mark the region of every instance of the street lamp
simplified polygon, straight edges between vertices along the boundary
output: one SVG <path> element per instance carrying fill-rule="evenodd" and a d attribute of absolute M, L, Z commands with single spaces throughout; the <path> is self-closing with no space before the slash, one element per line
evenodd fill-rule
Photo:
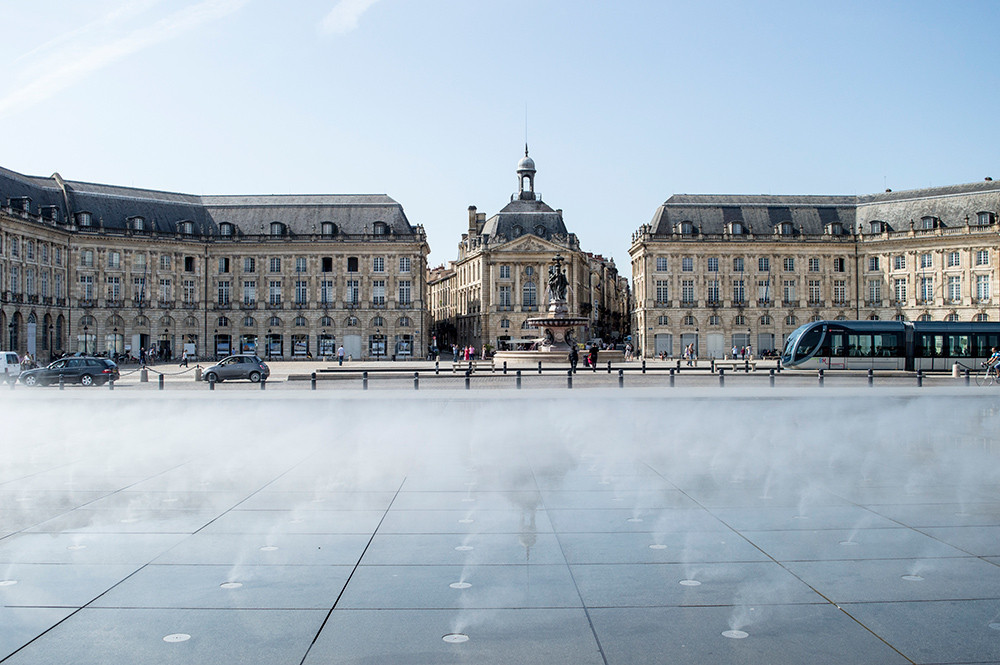
<path fill-rule="evenodd" d="M 87 355 L 89 354 L 89 334 L 88 332 L 89 328 L 86 324 L 84 327 L 84 354 Z"/>
<path fill-rule="evenodd" d="M 380 354 L 381 349 L 380 340 L 381 342 L 380 328 L 376 327 L 375 344 L 375 350 L 376 360 L 379 360 L 381 353 Z"/>
<path fill-rule="evenodd" d="M 113 342 L 112 340 L 113 347 L 113 354 L 112 359 L 116 359 L 118 352 L 117 327 L 113 327 Z"/>

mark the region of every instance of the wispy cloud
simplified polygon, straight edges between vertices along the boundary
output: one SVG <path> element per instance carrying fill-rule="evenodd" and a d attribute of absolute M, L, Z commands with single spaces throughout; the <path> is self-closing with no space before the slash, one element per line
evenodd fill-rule
<path fill-rule="evenodd" d="M 360 17 L 379 0 L 340 0 L 336 6 L 326 15 L 321 24 L 321 31 L 330 34 L 345 34 L 357 28 Z"/>
<path fill-rule="evenodd" d="M 29 82 L 0 97 L 0 117 L 33 106 L 82 81 L 89 75 L 121 59 L 157 44 L 169 41 L 201 25 L 233 14 L 250 0 L 203 0 L 196 4 L 186 7 L 150 24 L 136 29 L 122 37 L 108 41 L 87 39 L 94 31 L 123 17 L 132 17 L 136 12 L 119 9 L 73 33 L 72 50 L 59 49 L 48 52 L 44 59 L 30 67 L 32 74 Z M 149 2 L 148 7 L 156 3 Z"/>

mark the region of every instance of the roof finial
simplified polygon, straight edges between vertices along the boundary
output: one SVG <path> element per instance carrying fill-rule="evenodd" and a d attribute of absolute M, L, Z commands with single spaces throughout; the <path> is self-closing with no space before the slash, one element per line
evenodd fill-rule
<path fill-rule="evenodd" d="M 525 155 L 527 158 L 528 154 L 528 145 L 526 141 L 525 148 Z"/>

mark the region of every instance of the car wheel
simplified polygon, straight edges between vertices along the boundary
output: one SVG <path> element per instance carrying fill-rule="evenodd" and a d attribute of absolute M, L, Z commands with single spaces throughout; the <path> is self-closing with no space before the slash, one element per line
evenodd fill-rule
<path fill-rule="evenodd" d="M 219 381 L 217 374 L 213 372 L 210 372 L 205 375 L 205 381 L 212 383 L 218 383 Z"/>
<path fill-rule="evenodd" d="M 94 385 L 94 381 L 93 377 L 88 374 L 83 374 L 80 379 L 80 385 L 87 387 Z"/>
<path fill-rule="evenodd" d="M 26 386 L 33 387 L 38 383 L 37 377 L 33 375 L 28 376 L 24 377 L 23 382 Z"/>
<path fill-rule="evenodd" d="M 260 382 L 261 378 L 260 372 L 254 371 L 249 374 L 249 379 L 252 383 L 256 383 Z"/>

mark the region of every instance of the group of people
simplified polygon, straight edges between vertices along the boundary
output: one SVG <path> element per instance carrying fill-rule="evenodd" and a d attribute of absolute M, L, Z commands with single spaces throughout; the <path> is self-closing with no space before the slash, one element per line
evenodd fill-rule
<path fill-rule="evenodd" d="M 460 348 L 457 344 L 452 344 L 453 362 L 476 360 L 476 347 L 471 344 Z M 485 348 L 483 351 L 485 359 Z"/>
<path fill-rule="evenodd" d="M 732 347 L 732 359 L 752 359 L 752 349 L 750 343 L 744 346 L 738 347 L 734 344 Z"/>
<path fill-rule="evenodd" d="M 599 344 L 593 343 L 589 348 L 585 360 L 586 367 L 596 367 L 600 349 Z M 575 372 L 579 361 L 579 350 L 577 345 L 573 344 L 570 349 L 568 357 L 572 372 Z"/>

